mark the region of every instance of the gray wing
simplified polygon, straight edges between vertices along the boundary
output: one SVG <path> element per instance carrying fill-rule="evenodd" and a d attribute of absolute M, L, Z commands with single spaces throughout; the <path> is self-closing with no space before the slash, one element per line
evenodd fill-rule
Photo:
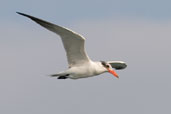
<path fill-rule="evenodd" d="M 88 62 L 90 60 L 85 51 L 84 46 L 85 42 L 85 38 L 82 36 L 68 29 L 51 23 L 35 17 L 25 14 L 17 12 L 19 14 L 27 17 L 34 21 L 40 25 L 53 32 L 54 32 L 60 36 L 62 40 L 66 53 L 69 66 L 70 67 L 74 66 L 75 65 L 81 64 L 85 62 Z"/>
<path fill-rule="evenodd" d="M 114 68 L 117 70 L 125 69 L 127 66 L 125 62 L 121 61 L 108 61 L 107 63 L 111 65 L 113 69 Z"/>

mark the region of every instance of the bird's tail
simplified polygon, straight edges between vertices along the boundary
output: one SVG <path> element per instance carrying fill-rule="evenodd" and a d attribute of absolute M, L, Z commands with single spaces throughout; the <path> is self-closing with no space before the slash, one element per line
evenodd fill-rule
<path fill-rule="evenodd" d="M 66 76 L 70 75 L 67 73 L 65 72 L 67 71 L 61 71 L 63 72 L 58 72 L 60 73 L 49 75 L 52 77 L 53 77 Z"/>
<path fill-rule="evenodd" d="M 58 74 L 53 74 L 49 76 L 53 77 L 57 77 L 61 75 Z"/>

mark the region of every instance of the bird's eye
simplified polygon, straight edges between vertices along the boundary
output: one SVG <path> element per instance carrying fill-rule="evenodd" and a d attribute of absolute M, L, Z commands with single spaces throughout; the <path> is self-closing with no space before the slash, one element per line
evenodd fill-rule
<path fill-rule="evenodd" d="M 109 68 L 109 65 L 106 65 L 107 68 Z"/>

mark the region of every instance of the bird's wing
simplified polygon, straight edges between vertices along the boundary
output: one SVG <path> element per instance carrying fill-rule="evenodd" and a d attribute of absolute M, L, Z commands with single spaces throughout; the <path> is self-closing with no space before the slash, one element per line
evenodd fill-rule
<path fill-rule="evenodd" d="M 126 68 L 127 66 L 125 62 L 121 61 L 108 61 L 107 63 L 111 65 L 113 69 L 114 67 L 116 70 L 120 70 Z"/>
<path fill-rule="evenodd" d="M 53 32 L 54 32 L 60 36 L 62 40 L 66 53 L 69 66 L 70 67 L 75 66 L 73 65 L 83 64 L 84 62 L 88 62 L 90 60 L 85 51 L 84 46 L 85 42 L 85 38 L 82 36 L 68 29 L 51 23 L 35 17 L 25 14 L 18 12 L 17 13 L 19 14 L 27 17 L 34 21 L 40 25 Z"/>

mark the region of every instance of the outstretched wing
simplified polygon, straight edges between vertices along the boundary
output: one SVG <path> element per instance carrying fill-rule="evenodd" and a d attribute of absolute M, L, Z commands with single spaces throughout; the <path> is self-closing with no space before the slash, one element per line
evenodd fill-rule
<path fill-rule="evenodd" d="M 122 61 L 108 61 L 107 63 L 111 65 L 113 69 L 114 68 L 117 70 L 121 70 L 127 67 L 126 63 Z"/>
<path fill-rule="evenodd" d="M 85 42 L 85 38 L 82 36 L 68 29 L 51 23 L 35 17 L 22 13 L 16 12 L 19 14 L 27 17 L 34 21 L 40 25 L 53 32 L 54 32 L 60 36 L 62 40 L 66 53 L 69 66 L 70 67 L 75 66 L 73 65 L 83 64 L 84 62 L 88 62 L 90 60 L 85 51 L 84 46 Z"/>

